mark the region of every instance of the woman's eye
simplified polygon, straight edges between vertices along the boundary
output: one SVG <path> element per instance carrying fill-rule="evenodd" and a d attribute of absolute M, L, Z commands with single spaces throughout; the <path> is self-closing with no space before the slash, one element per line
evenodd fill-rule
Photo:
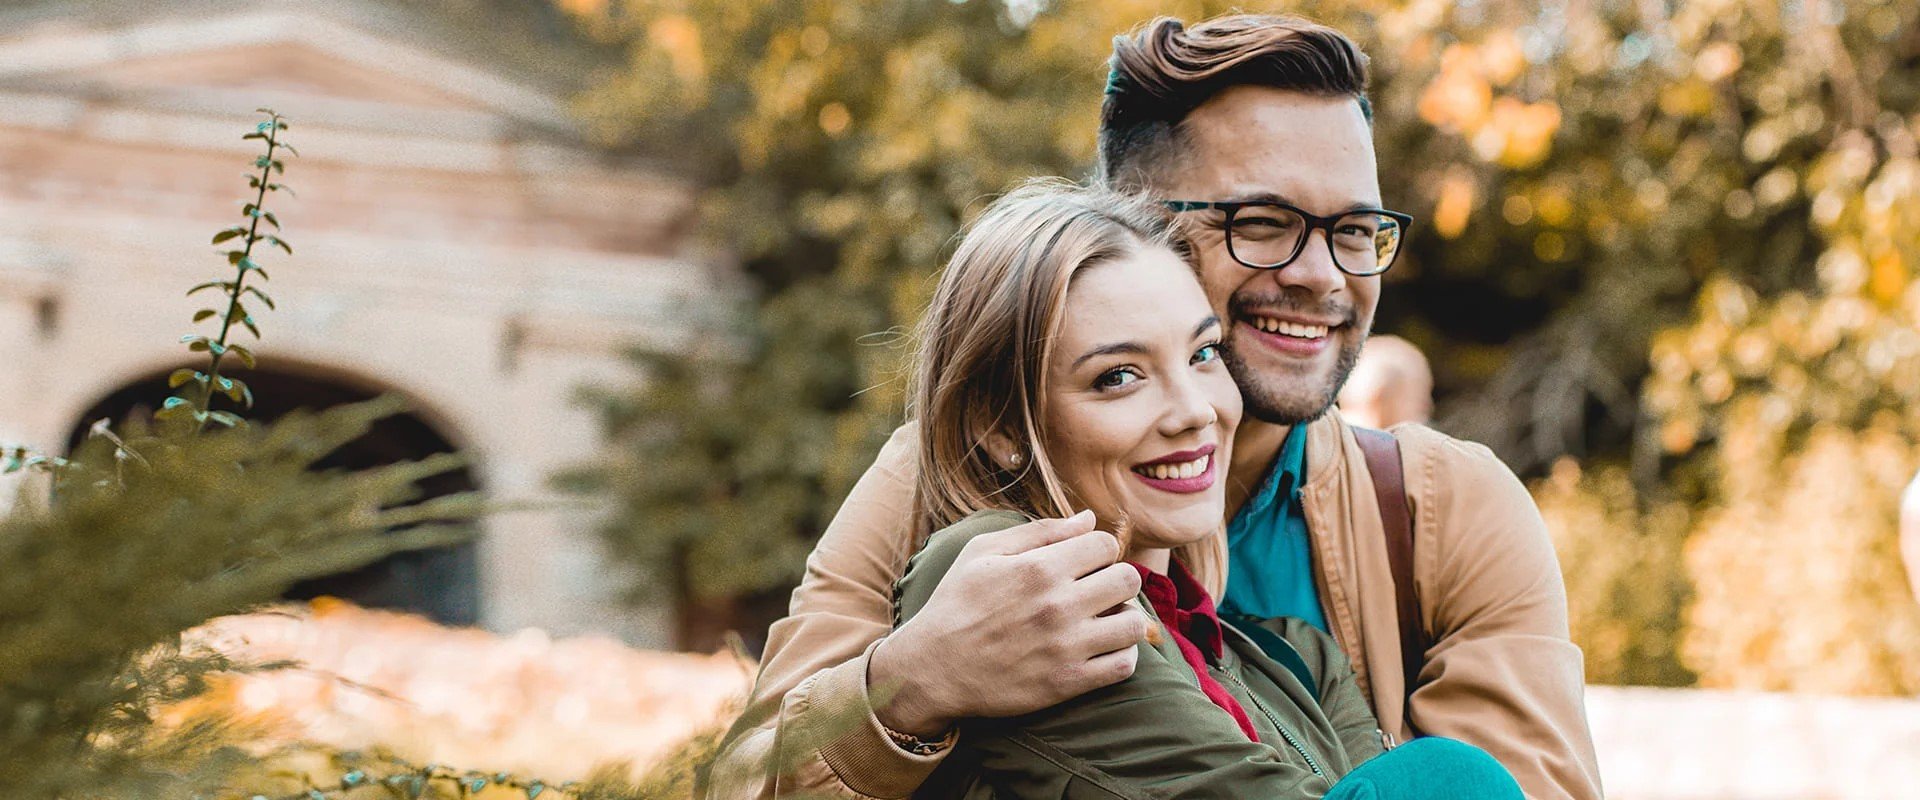
<path fill-rule="evenodd" d="M 1139 375 L 1131 369 L 1115 369 L 1102 374 L 1095 380 L 1095 387 L 1103 390 L 1120 388 L 1139 379 Z"/>
<path fill-rule="evenodd" d="M 1191 359 L 1192 364 L 1201 364 L 1213 361 L 1219 358 L 1219 344 L 1209 344 L 1204 346 L 1195 352 Z"/>

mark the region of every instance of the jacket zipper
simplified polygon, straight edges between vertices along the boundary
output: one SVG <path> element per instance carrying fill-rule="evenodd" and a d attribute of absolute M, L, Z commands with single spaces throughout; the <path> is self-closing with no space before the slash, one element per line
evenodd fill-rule
<path fill-rule="evenodd" d="M 1275 727 L 1294 750 L 1300 754 L 1314 774 L 1324 778 L 1325 774 L 1303 744 L 1276 716 L 1257 695 L 1230 671 L 1214 666 L 1213 671 L 1238 685 Z"/>

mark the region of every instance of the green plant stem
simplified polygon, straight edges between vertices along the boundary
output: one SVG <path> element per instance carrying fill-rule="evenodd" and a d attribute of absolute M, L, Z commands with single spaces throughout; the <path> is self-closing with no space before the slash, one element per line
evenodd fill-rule
<path fill-rule="evenodd" d="M 280 129 L 278 115 L 272 115 L 267 136 L 267 146 L 249 226 L 238 267 L 238 274 L 229 291 L 229 303 L 222 319 L 221 329 L 214 346 L 209 348 L 210 360 L 207 379 L 202 389 L 202 401 L 194 423 L 195 433 L 204 429 L 207 412 L 211 412 L 212 397 L 219 378 L 219 366 L 226 350 L 235 312 L 239 305 L 251 262 L 251 252 L 258 240 L 258 226 L 264 216 L 264 199 L 271 181 L 273 158 L 277 145 L 277 135 Z"/>

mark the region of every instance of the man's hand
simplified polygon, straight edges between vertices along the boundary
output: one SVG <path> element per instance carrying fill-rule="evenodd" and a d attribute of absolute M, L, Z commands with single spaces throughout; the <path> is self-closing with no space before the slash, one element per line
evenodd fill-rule
<path fill-rule="evenodd" d="M 1013 716 L 1039 710 L 1129 677 L 1135 668 L 1138 644 L 1150 625 L 1143 611 L 1126 603 L 1140 592 L 1140 576 L 1132 566 L 1120 562 L 1120 545 L 1112 534 L 1093 530 L 1094 515 L 1084 512 L 1071 518 L 1037 521 L 979 536 L 968 542 L 920 612 L 881 642 L 869 661 L 869 686 L 899 688 L 876 714 L 885 726 L 911 735 L 936 736 L 962 718 Z"/>

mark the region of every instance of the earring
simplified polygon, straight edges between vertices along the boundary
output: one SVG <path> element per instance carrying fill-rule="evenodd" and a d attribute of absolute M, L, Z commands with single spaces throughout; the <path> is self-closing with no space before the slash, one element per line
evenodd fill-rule
<path fill-rule="evenodd" d="M 1023 453 L 1017 451 L 1012 453 L 1008 456 L 1008 460 L 1011 466 L 1018 468 L 1024 463 L 1024 457 Z"/>

